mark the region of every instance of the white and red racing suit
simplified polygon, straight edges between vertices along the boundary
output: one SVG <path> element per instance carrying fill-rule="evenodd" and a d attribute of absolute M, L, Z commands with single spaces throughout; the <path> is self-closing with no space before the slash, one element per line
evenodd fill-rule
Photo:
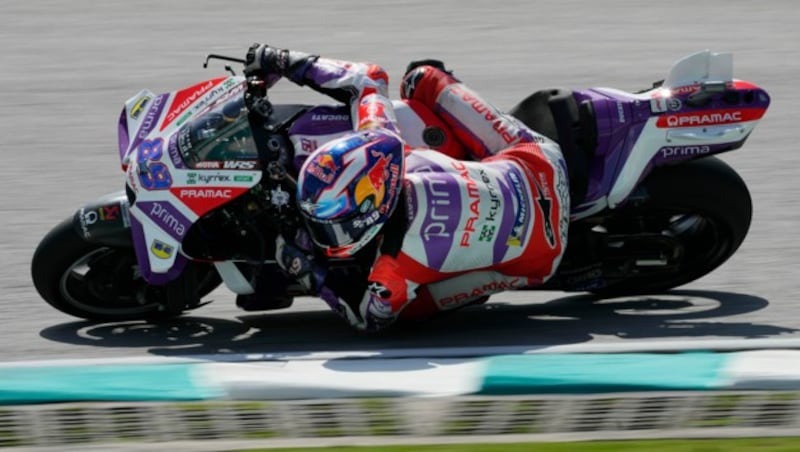
<path fill-rule="evenodd" d="M 369 273 L 367 287 L 356 307 L 346 303 L 333 291 L 322 289 L 319 294 L 356 328 L 374 330 L 382 328 L 400 317 L 416 319 L 486 300 L 491 294 L 506 290 L 541 284 L 553 275 L 565 250 L 569 215 L 569 194 L 565 163 L 557 144 L 500 111 L 447 72 L 430 66 L 421 66 L 406 74 L 401 89 L 401 98 L 427 106 L 439 127 L 443 121 L 447 135 L 455 140 L 446 140 L 441 149 L 408 149 L 400 213 L 405 215 L 404 232 L 399 250 L 378 255 Z M 387 90 L 388 76 L 376 65 L 310 57 L 287 77 L 300 85 L 307 85 L 350 105 L 353 130 L 383 127 L 400 133 Z M 472 160 L 456 159 L 465 149 Z"/>

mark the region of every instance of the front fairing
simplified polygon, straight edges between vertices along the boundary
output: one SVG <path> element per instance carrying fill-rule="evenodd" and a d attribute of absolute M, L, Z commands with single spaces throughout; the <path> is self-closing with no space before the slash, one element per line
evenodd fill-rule
<path fill-rule="evenodd" d="M 135 251 L 143 278 L 150 283 L 163 284 L 176 278 L 182 271 L 188 260 L 182 253 L 181 244 L 190 228 L 206 213 L 235 199 L 259 183 L 261 178 L 260 164 L 243 101 L 244 81 L 241 77 L 224 77 L 205 81 L 180 91 L 156 95 L 145 90 L 128 101 L 120 119 L 120 157 L 126 176 L 127 190 L 131 199 L 130 220 Z"/>

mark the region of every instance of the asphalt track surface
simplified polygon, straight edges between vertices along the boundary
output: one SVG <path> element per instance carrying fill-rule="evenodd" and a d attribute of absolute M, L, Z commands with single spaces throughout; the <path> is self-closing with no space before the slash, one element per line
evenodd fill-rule
<path fill-rule="evenodd" d="M 795 116 L 800 100 L 800 8 L 795 1 L 536 1 L 343 1 L 311 2 L 174 0 L 170 1 L 85 1 L 7 0 L 0 3 L 0 214 L 0 362 L 32 359 L 251 353 L 417 347 L 592 344 L 705 339 L 800 338 L 800 265 L 796 229 L 800 219 Z M 208 51 L 241 57 L 254 40 L 334 57 L 382 63 L 396 86 L 408 60 L 423 57 L 442 58 L 465 82 L 505 109 L 536 89 L 558 86 L 574 87 L 607 86 L 636 91 L 665 76 L 670 64 L 683 55 L 705 49 L 734 52 L 735 76 L 764 86 L 772 96 L 773 105 L 744 148 L 723 157 L 742 173 L 751 190 L 755 208 L 751 232 L 737 255 L 711 275 L 670 294 L 595 302 L 579 294 L 524 292 L 495 295 L 488 306 L 467 309 L 440 320 L 371 337 L 354 334 L 317 300 L 300 298 L 290 310 L 271 313 L 246 313 L 235 308 L 233 295 L 223 290 L 213 293 L 214 302 L 177 321 L 155 326 L 139 322 L 95 324 L 72 318 L 49 307 L 34 291 L 29 274 L 30 257 L 41 236 L 84 202 L 123 186 L 116 147 L 116 121 L 123 101 L 145 87 L 157 92 L 177 89 L 224 72 L 220 64 L 204 71 L 200 64 Z M 272 91 L 273 101 L 330 102 L 319 95 L 283 82 Z"/>

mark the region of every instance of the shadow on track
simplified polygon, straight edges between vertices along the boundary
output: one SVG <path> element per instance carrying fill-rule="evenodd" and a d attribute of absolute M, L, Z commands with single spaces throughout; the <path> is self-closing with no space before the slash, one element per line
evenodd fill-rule
<path fill-rule="evenodd" d="M 257 354 L 265 355 L 282 352 L 343 351 L 433 347 L 538 346 L 573 344 L 591 341 L 596 336 L 611 336 L 622 339 L 668 339 L 704 337 L 763 338 L 792 333 L 797 330 L 771 325 L 741 322 L 699 321 L 749 313 L 768 307 L 768 301 L 758 296 L 726 292 L 679 290 L 657 295 L 599 300 L 589 295 L 570 296 L 534 304 L 508 304 L 497 302 L 469 308 L 428 321 L 415 324 L 401 324 L 384 333 L 374 335 L 358 334 L 346 327 L 333 313 L 324 311 L 259 313 L 240 316 L 239 321 L 189 316 L 158 323 L 139 321 L 108 323 L 72 322 L 49 327 L 39 333 L 44 339 L 71 344 L 126 348 L 145 348 L 147 353 L 164 356 Z"/>

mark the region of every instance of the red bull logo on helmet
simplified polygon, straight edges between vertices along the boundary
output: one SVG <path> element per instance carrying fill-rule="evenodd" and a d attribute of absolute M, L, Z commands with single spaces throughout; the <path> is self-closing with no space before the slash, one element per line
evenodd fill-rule
<path fill-rule="evenodd" d="M 385 192 L 384 183 L 387 177 L 386 170 L 390 157 L 374 151 L 370 151 L 373 157 L 379 157 L 375 163 L 357 183 L 354 192 L 354 198 L 356 205 L 361 206 L 365 201 L 369 200 L 372 206 L 380 205 L 384 198 Z"/>
<path fill-rule="evenodd" d="M 322 154 L 317 156 L 312 160 L 307 168 L 307 173 L 327 184 L 332 183 L 338 167 L 335 162 L 332 156 L 328 154 Z"/>
<path fill-rule="evenodd" d="M 377 158 L 375 163 L 359 181 L 356 186 L 354 194 L 356 205 L 359 205 L 370 198 L 373 206 L 379 206 L 384 209 L 383 202 L 386 197 L 387 179 L 391 179 L 389 198 L 390 199 L 395 195 L 396 187 L 395 189 L 396 181 L 399 176 L 399 168 L 397 164 L 391 163 L 392 157 L 370 149 L 371 156 Z"/>
<path fill-rule="evenodd" d="M 388 166 L 392 157 L 372 150 L 371 152 L 374 157 L 378 157 L 378 159 L 374 166 L 368 171 L 367 176 L 371 184 L 376 190 L 383 185 L 388 176 L 387 166 Z"/>

